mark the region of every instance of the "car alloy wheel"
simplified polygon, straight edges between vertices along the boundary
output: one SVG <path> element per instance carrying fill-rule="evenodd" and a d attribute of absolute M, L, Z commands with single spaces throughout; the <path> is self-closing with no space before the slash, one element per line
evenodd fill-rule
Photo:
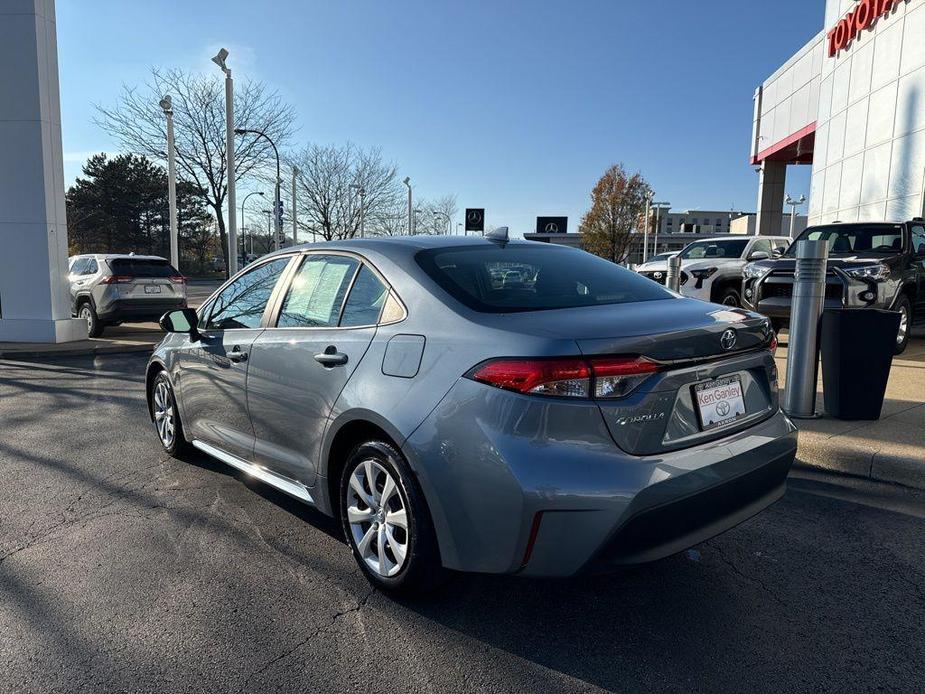
<path fill-rule="evenodd" d="M 404 568 L 407 559 L 410 537 L 408 508 L 396 481 L 388 470 L 373 459 L 367 459 L 358 464 L 350 475 L 346 514 L 355 549 L 369 570 L 381 577 L 394 577 Z"/>
<path fill-rule="evenodd" d="M 176 439 L 176 416 L 169 384 L 165 379 L 159 379 L 154 387 L 153 398 L 153 411 L 155 427 L 164 449 L 171 449 Z"/>

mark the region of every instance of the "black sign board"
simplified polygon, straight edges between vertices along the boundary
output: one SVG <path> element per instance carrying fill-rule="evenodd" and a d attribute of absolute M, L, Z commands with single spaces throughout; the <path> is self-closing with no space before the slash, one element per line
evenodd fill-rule
<path fill-rule="evenodd" d="M 467 208 L 465 218 L 465 231 L 484 232 L 484 224 L 485 212 L 484 208 Z"/>
<path fill-rule="evenodd" d="M 536 233 L 567 233 L 568 217 L 537 217 Z"/>

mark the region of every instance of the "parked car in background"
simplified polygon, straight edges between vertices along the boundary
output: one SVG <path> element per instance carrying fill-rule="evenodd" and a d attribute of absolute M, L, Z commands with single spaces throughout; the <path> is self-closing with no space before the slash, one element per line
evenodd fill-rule
<path fill-rule="evenodd" d="M 98 337 L 107 325 L 116 325 L 126 322 L 138 322 L 157 321 L 165 312 L 187 307 L 186 279 L 165 258 L 154 256 L 107 254 L 86 254 L 69 258 L 69 280 L 72 314 L 86 320 L 90 337 Z"/>
<path fill-rule="evenodd" d="M 696 241 L 685 247 L 680 253 L 681 263 L 680 292 L 685 296 L 733 307 L 741 307 L 742 270 L 749 261 L 772 258 L 783 253 L 791 242 L 787 237 L 767 237 L 729 236 Z"/>
<path fill-rule="evenodd" d="M 826 279 L 825 308 L 879 308 L 901 312 L 900 326 L 896 340 L 896 354 L 902 353 L 907 345 L 912 324 L 915 319 L 925 319 L 925 222 L 919 218 L 905 223 L 836 223 L 806 228 L 782 258 L 751 263 L 743 269 L 743 294 L 745 306 L 770 317 L 777 329 L 788 326 L 790 317 L 796 261 L 796 246 L 802 240 L 825 240 L 829 249 Z"/>
<path fill-rule="evenodd" d="M 661 284 L 664 284 L 668 268 L 668 260 L 677 254 L 677 252 L 659 254 L 648 258 L 646 262 L 636 266 L 634 270 L 638 273 Z"/>
<path fill-rule="evenodd" d="M 796 450 L 796 430 L 779 408 L 774 333 L 765 317 L 688 300 L 619 266 L 579 250 L 489 236 L 483 238 L 420 236 L 354 240 L 294 247 L 265 256 L 229 280 L 196 312 L 188 309 L 167 314 L 161 323 L 170 333 L 151 355 L 145 381 L 151 419 L 165 451 L 177 455 L 188 444 L 338 519 L 360 568 L 374 585 L 388 589 L 416 589 L 434 582 L 443 569 L 534 576 L 560 576 L 651 561 L 680 551 L 729 529 L 781 497 Z"/>

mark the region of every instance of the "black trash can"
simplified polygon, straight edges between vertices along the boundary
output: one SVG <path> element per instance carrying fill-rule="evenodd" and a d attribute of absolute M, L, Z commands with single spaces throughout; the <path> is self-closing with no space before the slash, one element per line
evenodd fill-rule
<path fill-rule="evenodd" d="M 824 401 L 826 412 L 833 417 L 845 420 L 876 420 L 880 418 L 884 397 L 896 345 L 896 339 L 900 323 L 900 313 L 876 309 L 828 309 L 823 312 L 821 328 L 821 347 Z"/>

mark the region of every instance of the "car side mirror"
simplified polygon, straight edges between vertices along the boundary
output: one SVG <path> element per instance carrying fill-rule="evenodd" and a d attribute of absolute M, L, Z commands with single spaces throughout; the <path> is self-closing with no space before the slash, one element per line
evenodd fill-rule
<path fill-rule="evenodd" d="M 194 340 L 198 340 L 199 336 L 197 325 L 198 321 L 198 317 L 194 309 L 188 308 L 167 312 L 160 319 L 159 324 L 164 331 L 170 333 L 183 333 L 187 334 Z"/>
<path fill-rule="evenodd" d="M 748 260 L 752 261 L 765 260 L 770 259 L 771 255 L 764 251 L 755 251 L 748 256 Z"/>

